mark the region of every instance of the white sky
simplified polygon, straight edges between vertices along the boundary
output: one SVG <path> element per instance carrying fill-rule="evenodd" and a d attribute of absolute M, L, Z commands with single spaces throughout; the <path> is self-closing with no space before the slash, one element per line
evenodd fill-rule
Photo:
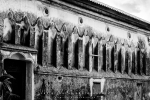
<path fill-rule="evenodd" d="M 124 11 L 132 15 L 136 16 L 149 22 L 150 22 L 150 0 L 96 0 L 99 1 L 111 6 Z"/>

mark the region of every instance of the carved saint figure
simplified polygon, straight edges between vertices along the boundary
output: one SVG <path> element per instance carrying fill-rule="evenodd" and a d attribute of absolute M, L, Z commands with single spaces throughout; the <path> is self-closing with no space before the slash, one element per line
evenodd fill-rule
<path fill-rule="evenodd" d="M 12 33 L 11 35 L 12 31 L 12 24 L 10 20 L 8 19 L 10 18 L 5 18 L 4 21 L 3 36 L 3 41 L 5 41 L 6 42 L 11 40 L 11 37 Z"/>

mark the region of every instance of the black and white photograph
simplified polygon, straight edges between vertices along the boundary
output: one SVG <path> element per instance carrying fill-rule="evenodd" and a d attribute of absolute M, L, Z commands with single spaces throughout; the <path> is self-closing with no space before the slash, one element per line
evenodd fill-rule
<path fill-rule="evenodd" d="M 150 9 L 150 0 L 0 0 L 0 100 L 150 100 Z"/>

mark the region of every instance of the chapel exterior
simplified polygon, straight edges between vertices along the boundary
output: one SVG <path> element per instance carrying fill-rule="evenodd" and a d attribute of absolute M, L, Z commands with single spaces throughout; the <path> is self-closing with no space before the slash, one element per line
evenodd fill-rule
<path fill-rule="evenodd" d="M 16 79 L 12 81 L 12 92 L 20 96 L 22 100 L 91 100 L 95 100 L 97 95 L 101 95 L 100 100 L 150 100 L 150 23 L 139 18 L 97 1 L 93 0 L 5 0 L 1 0 L 0 5 L 0 75 L 3 75 L 4 72 L 10 74 Z"/>

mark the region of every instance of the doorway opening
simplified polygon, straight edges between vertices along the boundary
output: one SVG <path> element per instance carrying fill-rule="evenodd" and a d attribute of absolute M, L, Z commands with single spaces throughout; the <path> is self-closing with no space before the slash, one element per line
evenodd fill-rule
<path fill-rule="evenodd" d="M 12 93 L 15 94 L 21 98 L 21 100 L 25 100 L 26 98 L 26 86 L 27 88 L 26 83 L 26 75 L 27 77 L 26 72 L 26 65 L 27 65 L 26 61 L 20 60 L 9 59 L 5 59 L 4 62 L 4 68 L 8 74 L 12 75 L 12 76 L 15 78 L 10 80 L 11 82 Z"/>

